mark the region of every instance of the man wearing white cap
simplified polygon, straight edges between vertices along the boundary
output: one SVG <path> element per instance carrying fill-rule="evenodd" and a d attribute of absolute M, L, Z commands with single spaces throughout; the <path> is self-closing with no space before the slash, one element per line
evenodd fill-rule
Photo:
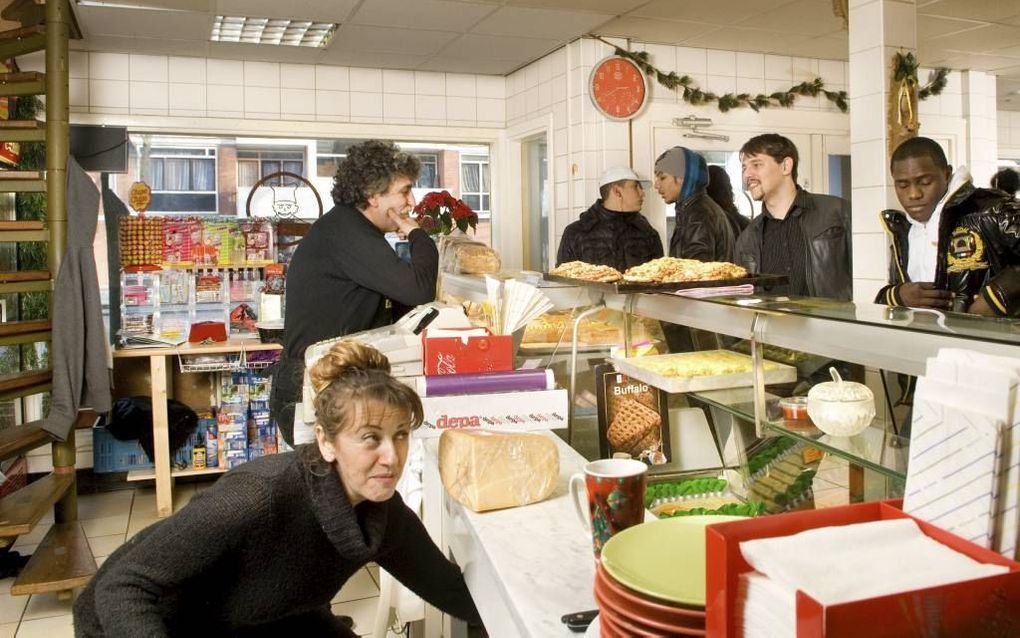
<path fill-rule="evenodd" d="M 599 180 L 600 198 L 579 219 L 566 227 L 562 236 L 557 256 L 557 265 L 572 261 L 581 261 L 592 264 L 610 266 L 622 272 L 629 268 L 663 256 L 663 246 L 659 234 L 640 213 L 644 197 L 644 182 L 629 167 L 611 167 L 604 172 Z"/>

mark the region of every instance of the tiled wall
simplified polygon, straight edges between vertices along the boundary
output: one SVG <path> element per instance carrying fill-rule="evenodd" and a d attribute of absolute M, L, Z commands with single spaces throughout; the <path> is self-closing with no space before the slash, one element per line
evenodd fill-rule
<path fill-rule="evenodd" d="M 505 127 L 505 78 L 494 76 L 424 72 L 178 57 L 72 51 L 70 58 L 70 109 L 72 113 L 239 118 L 254 120 L 278 120 L 426 125 L 431 126 L 501 128 Z M 18 59 L 24 70 L 45 70 L 41 54 Z"/>
<path fill-rule="evenodd" d="M 1020 111 L 998 111 L 997 116 L 997 126 L 999 153 L 998 154 L 1000 159 L 1013 159 L 1020 160 Z"/>

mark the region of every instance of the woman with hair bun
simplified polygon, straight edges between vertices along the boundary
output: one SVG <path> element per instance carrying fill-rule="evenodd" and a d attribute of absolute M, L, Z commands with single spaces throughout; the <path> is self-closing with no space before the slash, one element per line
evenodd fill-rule
<path fill-rule="evenodd" d="M 231 470 L 174 515 L 139 532 L 108 558 L 73 606 L 76 636 L 169 636 L 218 635 L 245 636 L 356 636 L 331 610 L 330 601 L 350 577 L 373 560 L 431 604 L 449 614 L 480 624 L 480 618 L 459 571 L 434 545 L 416 515 L 406 507 L 395 490 L 406 460 L 410 433 L 423 422 L 422 406 L 417 394 L 391 376 L 388 359 L 374 348 L 353 342 L 339 342 L 309 370 L 315 393 L 316 443 L 298 447 L 294 452 L 262 457 Z"/>

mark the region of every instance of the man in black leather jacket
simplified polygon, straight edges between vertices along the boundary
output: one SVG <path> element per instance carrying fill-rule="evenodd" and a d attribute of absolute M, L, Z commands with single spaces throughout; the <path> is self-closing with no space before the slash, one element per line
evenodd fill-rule
<path fill-rule="evenodd" d="M 673 257 L 706 261 L 733 261 L 734 235 L 725 213 L 706 193 L 709 177 L 706 162 L 701 155 L 686 148 L 677 146 L 666 151 L 657 158 L 655 165 L 655 187 L 667 204 L 675 203 L 676 225 L 669 243 L 669 255 Z"/>
<path fill-rule="evenodd" d="M 898 199 L 909 216 L 889 209 L 880 215 L 893 243 L 889 284 L 880 291 L 876 302 L 892 305 L 944 308 L 984 315 L 1020 317 L 1020 202 L 1000 191 L 975 187 L 965 166 L 952 173 L 940 145 L 929 138 L 917 137 L 906 141 L 897 148 L 892 157 L 891 170 Z M 934 226 L 928 234 L 932 239 L 919 247 L 919 222 Z M 918 273 L 918 261 L 929 261 L 923 276 Z"/>
<path fill-rule="evenodd" d="M 852 299 L 851 230 L 849 202 L 833 196 L 809 193 L 796 185 L 798 158 L 796 146 L 787 138 L 777 134 L 763 134 L 750 139 L 741 147 L 740 154 L 746 188 L 755 200 L 762 202 L 762 214 L 755 218 L 737 239 L 735 251 L 736 261 L 750 272 L 785 275 L 789 276 L 789 284 L 772 288 L 774 293 L 848 300 Z"/>
<path fill-rule="evenodd" d="M 629 268 L 663 256 L 663 247 L 661 237 L 640 212 L 644 197 L 644 184 L 629 167 L 612 167 L 605 171 L 599 181 L 601 197 L 576 221 L 564 228 L 557 255 L 556 265 L 576 260 L 592 264 L 610 266 L 622 272 Z"/>

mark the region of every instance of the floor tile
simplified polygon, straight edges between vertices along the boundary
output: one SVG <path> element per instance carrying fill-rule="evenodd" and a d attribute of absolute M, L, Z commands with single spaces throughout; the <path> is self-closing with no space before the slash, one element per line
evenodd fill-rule
<path fill-rule="evenodd" d="M 334 598 L 332 602 L 344 602 L 364 599 L 379 596 L 379 589 L 375 582 L 365 568 L 359 570 L 348 580 Z"/>
<path fill-rule="evenodd" d="M 157 518 L 155 491 L 151 488 L 144 488 L 136 491 L 134 502 L 131 512 L 132 516 L 139 516 L 152 519 Z M 173 497 L 173 506 L 174 512 L 180 511 L 190 500 L 196 492 L 195 485 L 186 485 L 182 486 L 175 486 L 172 491 Z"/>
<path fill-rule="evenodd" d="M 96 557 L 95 560 L 97 567 L 97 569 L 102 566 L 102 565 L 108 557 L 104 556 L 102 557 Z"/>
<path fill-rule="evenodd" d="M 57 599 L 57 594 L 53 592 L 50 593 L 36 594 L 31 595 L 22 617 L 22 625 L 26 621 L 57 616 L 64 616 L 72 613 L 72 600 L 61 601 Z"/>
<path fill-rule="evenodd" d="M 0 617 L 6 621 L 10 620 L 19 621 L 28 602 L 28 596 L 13 596 L 8 593 L 6 594 L 0 594 Z"/>
<path fill-rule="evenodd" d="M 162 519 L 157 518 L 133 517 L 130 519 L 127 531 L 126 539 L 130 539 L 136 534 L 150 525 L 155 523 Z"/>
<path fill-rule="evenodd" d="M 19 623 L 5 623 L 0 625 L 0 638 L 15 638 Z"/>
<path fill-rule="evenodd" d="M 334 614 L 351 616 L 355 622 L 354 631 L 360 635 L 364 635 L 369 634 L 372 630 L 377 606 L 378 602 L 377 598 L 369 598 L 360 600 L 332 604 L 332 609 Z"/>
<path fill-rule="evenodd" d="M 94 557 L 104 557 L 109 555 L 124 543 L 125 539 L 125 534 L 113 534 L 115 535 L 93 537 L 88 539 L 88 542 Z"/>
<path fill-rule="evenodd" d="M 134 494 L 134 490 L 121 490 L 117 491 L 83 495 L 78 497 L 78 516 L 80 520 L 88 520 L 129 514 L 131 509 Z"/>
<path fill-rule="evenodd" d="M 379 569 L 378 565 L 371 563 L 366 566 L 376 585 L 378 587 L 380 582 Z"/>
<path fill-rule="evenodd" d="M 17 638 L 73 638 L 74 634 L 73 627 L 73 621 L 71 613 L 66 615 L 26 621 L 22 622 L 15 637 Z"/>
<path fill-rule="evenodd" d="M 14 580 L 13 576 L 8 578 L 0 579 L 0 594 L 9 594 L 10 587 Z"/>
<path fill-rule="evenodd" d="M 125 514 L 80 521 L 87 538 L 117 534 L 124 534 L 127 530 L 129 519 L 129 514 Z"/>

